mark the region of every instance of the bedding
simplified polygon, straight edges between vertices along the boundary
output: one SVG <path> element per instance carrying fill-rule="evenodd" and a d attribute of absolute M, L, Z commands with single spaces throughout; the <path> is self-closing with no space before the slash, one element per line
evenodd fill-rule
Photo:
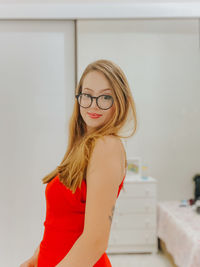
<path fill-rule="evenodd" d="M 180 207 L 180 201 L 162 201 L 157 203 L 157 236 L 165 242 L 166 247 L 168 251 L 173 257 L 175 264 L 179 267 L 200 267 L 200 215 L 195 210 L 195 206 L 186 206 Z"/>

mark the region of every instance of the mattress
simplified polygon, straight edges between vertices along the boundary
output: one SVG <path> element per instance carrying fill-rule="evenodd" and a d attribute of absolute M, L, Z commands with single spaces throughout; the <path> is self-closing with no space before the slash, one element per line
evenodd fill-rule
<path fill-rule="evenodd" d="M 168 251 L 173 257 L 175 264 L 179 267 L 200 267 L 200 215 L 195 210 L 195 206 L 180 207 L 180 201 L 163 201 L 157 203 L 157 233 L 158 237 L 164 241 Z"/>

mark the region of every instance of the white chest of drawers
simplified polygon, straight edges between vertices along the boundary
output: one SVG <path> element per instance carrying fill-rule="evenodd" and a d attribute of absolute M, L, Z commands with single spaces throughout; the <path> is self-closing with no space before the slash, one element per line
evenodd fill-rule
<path fill-rule="evenodd" d="M 141 178 L 134 178 L 126 175 L 124 182 L 124 188 L 122 188 L 119 196 L 116 202 L 111 228 L 109 241 L 107 250 L 105 251 L 108 253 L 157 253 L 157 216 L 156 212 L 157 198 L 157 183 L 155 179 L 151 177 L 145 179 Z"/>

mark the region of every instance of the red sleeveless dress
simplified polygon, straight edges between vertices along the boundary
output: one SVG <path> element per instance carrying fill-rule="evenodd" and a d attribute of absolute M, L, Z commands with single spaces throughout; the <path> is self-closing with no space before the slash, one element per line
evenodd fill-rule
<path fill-rule="evenodd" d="M 86 181 L 83 179 L 81 186 L 81 188 L 77 188 L 74 194 L 65 185 L 60 182 L 58 174 L 47 185 L 45 190 L 46 206 L 46 218 L 44 222 L 44 231 L 43 238 L 40 244 L 40 248 L 38 256 L 38 267 L 54 267 L 64 258 L 80 235 L 82 234 L 84 226 L 84 221 L 86 198 Z M 105 251 L 100 258 L 93 267 L 113 267 Z M 125 175 L 119 187 L 117 198 L 118 197 L 124 181 Z"/>

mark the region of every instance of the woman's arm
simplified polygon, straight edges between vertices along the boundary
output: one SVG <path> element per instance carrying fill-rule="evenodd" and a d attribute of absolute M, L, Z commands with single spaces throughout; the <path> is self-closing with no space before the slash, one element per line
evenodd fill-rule
<path fill-rule="evenodd" d="M 38 257 L 40 245 L 39 245 L 35 251 L 32 257 L 31 257 L 20 265 L 20 267 L 24 267 L 31 266 L 37 267 Z"/>
<path fill-rule="evenodd" d="M 91 240 L 87 238 L 83 233 L 76 241 L 69 252 L 68 253 L 61 262 L 57 265 L 54 267 L 84 267 L 82 266 L 92 267 L 96 263 L 103 253 L 104 253 L 105 249 L 98 240 L 96 243 L 93 238 L 92 240 Z"/>
<path fill-rule="evenodd" d="M 37 260 L 38 258 L 39 251 L 40 249 L 40 244 L 36 249 L 32 257 L 33 258 Z"/>
<path fill-rule="evenodd" d="M 56 267 L 91 267 L 96 263 L 107 248 L 114 209 L 115 204 L 117 197 L 120 181 L 122 180 L 123 172 L 123 156 L 121 148 L 121 141 L 117 138 L 113 136 L 105 136 L 105 137 L 97 140 L 88 165 L 86 178 L 87 182 L 87 189 L 85 215 L 84 228 L 82 235 L 77 240 L 69 252 L 64 258 Z"/>

